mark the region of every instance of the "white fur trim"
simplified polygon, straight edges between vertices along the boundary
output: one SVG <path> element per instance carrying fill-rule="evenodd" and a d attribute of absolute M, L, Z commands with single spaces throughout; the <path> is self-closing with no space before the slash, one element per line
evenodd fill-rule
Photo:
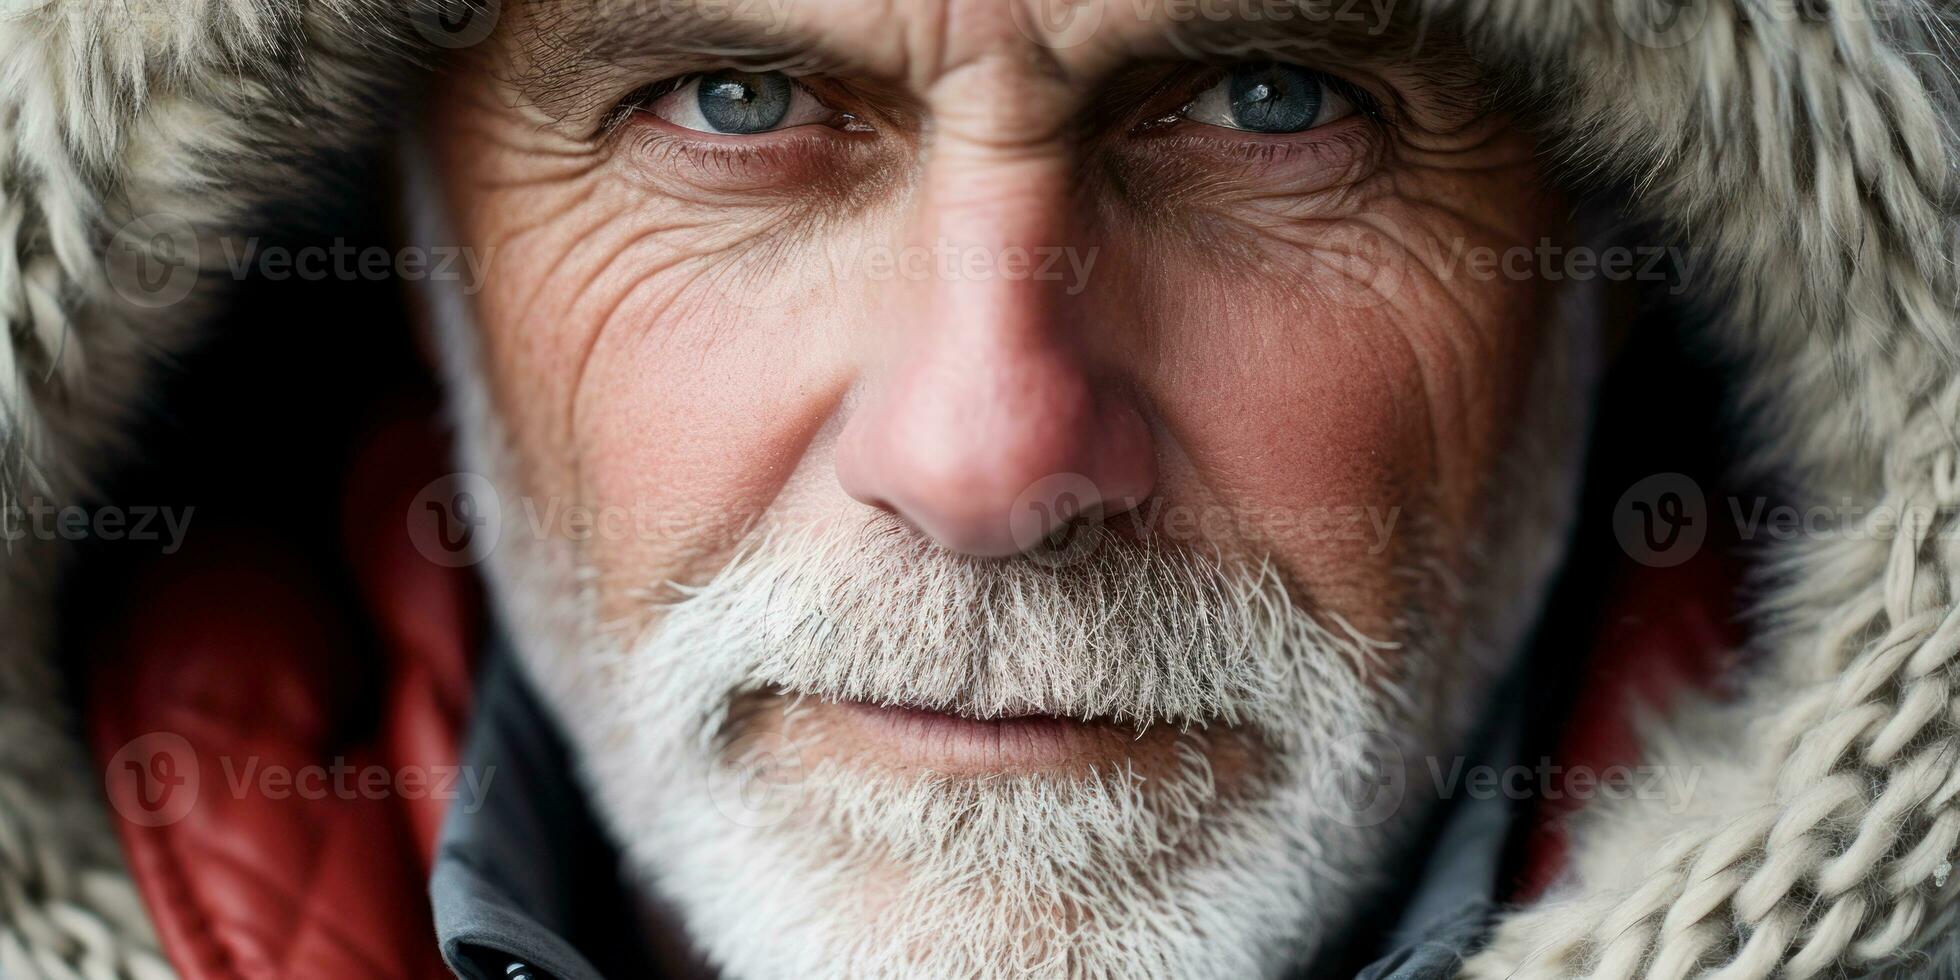
<path fill-rule="evenodd" d="M 1749 369 L 1740 399 L 1757 421 L 1752 469 L 1785 481 L 1798 501 L 1931 508 L 1960 505 L 1955 310 L 1953 8 L 1927 0 L 1833 0 L 1826 7 L 1773 0 L 1690 0 L 1700 26 L 1684 38 L 1637 38 L 1626 20 L 1669 0 L 1429 0 L 1433 16 L 1468 20 L 1485 54 L 1512 63 L 1540 94 L 1571 172 L 1633 190 L 1632 208 L 1708 253 L 1698 298 L 1718 315 L 1717 339 Z M 1945 515 L 1931 532 L 1888 542 L 1833 540 L 1789 548 L 1766 579 L 1779 630 L 1762 640 L 1766 664 L 1734 705 L 1692 707 L 1658 723 L 1649 760 L 1733 774 L 1687 818 L 1642 811 L 1637 802 L 1588 813 L 1569 880 L 1544 903 L 1512 916 L 1468 972 L 1479 976 L 1676 975 L 1719 967 L 1727 977 L 1804 976 L 1882 962 L 1921 948 L 1952 905 L 1929 879 L 1957 829 L 1952 757 L 1960 748 L 1953 659 L 1960 645 L 1950 574 L 1959 558 Z M 162 211 L 196 216 L 198 234 L 215 234 L 254 214 L 266 189 L 302 187 L 307 148 L 359 145 L 335 126 L 361 115 L 368 78 L 396 53 L 384 42 L 408 22 L 395 3 L 337 0 L 300 7 L 198 0 L 14 0 L 0 23 L 0 492 L 70 494 L 86 486 L 158 358 L 186 343 L 202 304 L 194 300 L 161 313 L 133 310 L 107 288 L 102 246 L 123 218 Z M 130 949 L 148 948 L 140 916 L 88 898 L 61 871 L 115 867 L 100 820 L 71 820 L 97 782 L 75 749 L 40 751 L 62 741 L 42 613 L 60 556 L 32 548 L 9 556 L 0 591 L 0 726 L 34 735 L 1 739 L 0 776 L 32 773 L 35 803 L 0 807 L 0 840 L 31 840 L 37 858 L 9 863 L 0 846 L 0 890 L 96 908 Z M 46 903 L 0 907 L 0 949 L 28 935 Z M 307 132 L 288 123 L 295 105 L 307 109 Z"/>

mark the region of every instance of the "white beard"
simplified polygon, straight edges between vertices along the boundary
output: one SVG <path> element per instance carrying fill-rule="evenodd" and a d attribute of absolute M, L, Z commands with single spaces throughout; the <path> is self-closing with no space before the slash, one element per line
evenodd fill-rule
<path fill-rule="evenodd" d="M 962 559 L 881 518 L 859 533 L 767 539 L 665 609 L 650 629 L 561 630 L 570 579 L 543 585 L 534 542 L 507 542 L 490 559 L 501 599 L 519 625 L 515 645 L 575 744 L 585 782 L 630 858 L 714 962 L 734 977 L 1243 977 L 1267 975 L 1314 952 L 1379 881 L 1401 829 L 1424 812 L 1420 798 L 1355 808 L 1342 791 L 1383 778 L 1409 783 L 1407 768 L 1456 739 L 1412 692 L 1437 689 L 1439 660 L 1330 631 L 1292 604 L 1273 574 L 1111 539 L 1067 568 Z M 745 694 L 779 689 L 818 698 L 1184 726 L 1173 772 L 1147 777 L 1127 766 L 1091 775 L 1033 774 L 954 777 L 805 759 L 793 708 L 784 731 L 750 736 L 729 712 Z M 1238 787 L 1219 786 L 1206 753 L 1207 724 L 1257 733 L 1261 764 Z"/>
<path fill-rule="evenodd" d="M 1484 570 L 1467 590 L 1427 563 L 1389 646 L 1299 606 L 1266 566 L 1105 538 L 1085 559 L 1054 570 L 1024 561 L 980 562 L 945 553 L 885 517 L 826 535 L 783 533 L 756 539 L 709 584 L 685 591 L 649 582 L 649 624 L 599 624 L 574 545 L 511 532 L 484 561 L 494 601 L 527 673 L 566 730 L 595 806 L 650 891 L 678 913 L 689 939 L 727 976 L 749 980 L 910 977 L 1244 978 L 1275 975 L 1330 948 L 1383 880 L 1433 798 L 1424 761 L 1459 748 L 1495 675 L 1532 622 L 1569 525 L 1586 415 L 1569 410 L 1591 379 L 1590 333 L 1555 328 L 1528 414 L 1544 427 L 1519 435 L 1504 472 L 1524 475 L 1474 555 Z M 794 718 L 781 735 L 746 736 L 734 709 L 748 693 L 770 691 L 989 714 L 1032 712 L 1182 728 L 1174 771 L 956 777 L 825 763 L 804 765 Z M 508 502 L 525 491 L 483 378 L 478 343 L 462 296 L 436 289 L 430 298 L 464 470 L 488 476 Z M 1221 787 L 1204 746 L 1249 732 L 1263 751 L 1251 778 Z M 1454 628 L 1436 627 L 1426 610 L 1457 609 Z M 1353 789 L 1386 784 L 1386 796 L 1350 800 Z"/>

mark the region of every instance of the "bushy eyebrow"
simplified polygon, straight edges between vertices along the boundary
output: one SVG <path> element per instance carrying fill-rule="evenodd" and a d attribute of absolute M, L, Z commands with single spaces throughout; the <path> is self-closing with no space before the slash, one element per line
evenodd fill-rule
<path fill-rule="evenodd" d="M 1224 61 L 1240 60 L 1328 58 L 1351 63 L 1392 64 L 1416 73 L 1462 65 L 1464 60 L 1460 34 L 1442 24 L 1432 23 L 1423 12 L 1411 14 L 1393 4 L 1388 18 L 1379 22 L 1332 19 L 1323 21 L 1305 17 L 1288 20 L 1201 20 L 1168 23 L 1157 45 L 1162 51 L 1201 60 Z M 1295 0 L 1303 7 L 1315 6 L 1310 0 Z"/>
<path fill-rule="evenodd" d="M 807 64 L 822 70 L 839 70 L 856 65 L 849 53 L 831 50 L 824 41 L 796 25 L 748 17 L 750 11 L 770 12 L 773 0 L 523 0 L 526 29 L 516 43 L 523 49 L 528 71 L 546 79 L 586 65 L 716 58 L 745 65 L 777 67 L 787 64 Z"/>
<path fill-rule="evenodd" d="M 558 120 L 589 114 L 603 93 L 618 98 L 617 79 L 653 65 L 676 73 L 727 66 L 808 74 L 890 76 L 805 23 L 784 16 L 795 0 L 519 0 L 524 26 L 508 42 L 514 57 L 505 76 L 527 100 Z M 1041 51 L 1045 70 L 1092 83 L 1131 60 L 1181 58 L 1211 61 L 1266 59 L 1358 65 L 1394 65 L 1399 75 L 1445 90 L 1465 83 L 1461 40 L 1391 3 L 1386 20 L 1365 23 L 1307 17 L 1243 20 L 1196 17 L 1185 21 L 1139 22 L 1141 28 L 1109 22 L 1111 44 L 1090 44 L 1074 51 Z M 1109 16 L 1124 17 L 1141 8 L 1137 0 L 1108 0 Z M 1294 0 L 1302 11 L 1329 0 Z M 1086 55 L 1093 64 L 1065 63 Z M 1155 0 L 1151 9 L 1164 9 L 1169 0 Z"/>
<path fill-rule="evenodd" d="M 750 12 L 770 13 L 773 5 L 791 0 L 521 0 L 522 30 L 514 32 L 502 48 L 499 74 L 529 103 L 555 119 L 569 119 L 589 113 L 593 99 L 612 92 L 614 76 L 637 67 L 656 65 L 675 70 L 729 66 L 755 70 L 783 70 L 809 74 L 837 74 L 862 70 L 858 60 L 797 25 L 749 17 Z"/>
<path fill-rule="evenodd" d="M 1512 111 L 1519 109 L 1497 84 L 1503 79 L 1473 57 L 1458 24 L 1431 18 L 1425 9 L 1411 14 L 1405 5 L 1392 5 L 1391 15 L 1378 22 L 1248 21 L 1219 20 L 1174 24 L 1152 41 L 1154 57 L 1172 56 L 1213 63 L 1267 60 L 1297 62 L 1341 76 L 1358 71 L 1392 89 L 1383 107 L 1391 118 L 1411 122 L 1411 113 L 1432 121 L 1467 120 L 1493 109 Z"/>

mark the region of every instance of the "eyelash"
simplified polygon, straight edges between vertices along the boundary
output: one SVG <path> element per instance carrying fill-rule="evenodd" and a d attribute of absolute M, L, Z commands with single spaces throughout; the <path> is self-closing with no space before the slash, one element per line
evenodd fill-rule
<path fill-rule="evenodd" d="M 605 117 L 600 134 L 611 141 L 630 131 L 634 154 L 651 165 L 681 163 L 696 170 L 719 171 L 726 178 L 762 177 L 810 164 L 821 156 L 815 151 L 864 147 L 870 140 L 851 137 L 876 136 L 878 129 L 846 130 L 838 127 L 803 125 L 757 135 L 725 136 L 676 128 L 654 117 L 658 125 L 633 125 L 657 100 L 714 71 L 710 69 L 670 77 L 635 90 L 620 101 Z M 1117 116 L 1129 115 L 1133 123 L 1114 127 L 1119 135 L 1185 145 L 1217 160 L 1272 166 L 1305 157 L 1334 166 L 1354 161 L 1375 145 L 1367 136 L 1339 122 L 1292 134 L 1266 134 L 1228 130 L 1183 119 L 1177 115 L 1210 85 L 1219 81 L 1221 68 L 1195 68 L 1162 76 L 1142 94 L 1141 105 L 1131 105 Z M 1338 76 L 1321 72 L 1321 82 L 1353 104 L 1355 118 L 1377 131 L 1385 121 L 1381 102 L 1369 90 Z M 836 108 L 824 92 L 810 91 L 802 79 L 791 80 L 822 102 Z M 837 108 L 838 113 L 856 119 L 858 114 Z M 1178 93 L 1176 102 L 1164 102 L 1168 93 Z"/>
<path fill-rule="evenodd" d="M 1305 159 L 1327 166 L 1347 166 L 1377 151 L 1379 144 L 1363 130 L 1336 123 L 1318 130 L 1283 136 L 1230 132 L 1220 135 L 1204 131 L 1217 128 L 1197 125 L 1148 134 L 1147 138 L 1175 147 L 1184 147 L 1215 159 L 1233 163 L 1276 166 Z"/>
<path fill-rule="evenodd" d="M 831 182 L 840 198 L 860 190 L 849 177 L 864 172 L 862 164 L 883 145 L 870 132 L 818 125 L 801 125 L 754 136 L 724 135 L 691 130 L 660 119 L 647 110 L 661 98 L 712 71 L 680 75 L 639 88 L 620 101 L 606 116 L 595 139 L 615 147 L 623 164 L 639 179 L 662 183 L 678 180 L 695 185 L 698 191 L 721 193 L 771 192 Z M 823 92 L 811 92 L 827 105 L 835 105 Z"/>
<path fill-rule="evenodd" d="M 681 88 L 689 82 L 702 76 L 701 71 L 676 76 L 646 85 L 634 90 L 621 99 L 605 116 L 600 127 L 600 135 L 613 136 L 636 116 L 644 112 L 660 98 Z"/>

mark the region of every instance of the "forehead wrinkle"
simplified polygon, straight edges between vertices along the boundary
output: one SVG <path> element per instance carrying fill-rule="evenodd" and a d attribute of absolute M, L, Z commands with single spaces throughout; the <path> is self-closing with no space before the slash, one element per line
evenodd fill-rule
<path fill-rule="evenodd" d="M 547 79 L 583 64 L 615 64 L 673 56 L 719 58 L 750 65 L 796 65 L 809 69 L 910 79 L 921 88 L 988 55 L 1006 55 L 1033 71 L 1084 83 L 1096 80 L 1140 57 L 1232 58 L 1261 56 L 1306 48 L 1363 56 L 1425 59 L 1434 52 L 1424 42 L 1427 16 L 1395 3 L 1387 23 L 1363 23 L 1306 14 L 1285 18 L 1171 18 L 1158 3 L 1151 18 L 1132 15 L 1139 8 L 1128 0 L 1106 0 L 1101 30 L 1082 44 L 1057 50 L 1028 35 L 1009 5 L 1037 3 L 1043 0 L 883 0 L 876 2 L 789 0 L 523 0 L 515 40 L 534 74 Z"/>
<path fill-rule="evenodd" d="M 1011 6 L 1027 0 L 947 0 L 938 10 L 933 56 L 927 63 L 931 67 L 920 82 L 929 85 L 985 61 L 1003 59 L 1020 65 L 1034 74 L 1056 78 L 1066 77 L 1052 49 L 1028 37 L 1013 15 Z"/>
<path fill-rule="evenodd" d="M 1426 42 L 1431 32 L 1436 30 L 1427 11 L 1409 12 L 1405 4 L 1394 4 L 1384 22 L 1363 22 L 1341 17 L 1325 17 L 1301 13 L 1292 17 L 1155 19 L 1134 21 L 1140 26 L 1130 41 L 1133 51 L 1139 55 L 1179 56 L 1202 60 L 1241 59 L 1270 56 L 1283 52 L 1328 52 L 1354 59 L 1430 60 L 1446 57 L 1447 44 L 1437 46 Z M 1298 6 L 1311 9 L 1308 0 L 1297 0 Z"/>
<path fill-rule="evenodd" d="M 1328 70 L 1385 68 L 1434 92 L 1465 89 L 1462 38 L 1395 4 L 1389 21 L 1365 23 L 1305 15 L 1281 19 L 1173 19 L 1160 3 L 1153 17 L 1133 16 L 1138 7 L 1126 0 L 1105 0 L 1105 19 L 1095 35 L 1075 47 L 1052 48 L 1026 33 L 1029 22 L 1008 5 L 1042 0 L 881 0 L 871 3 L 798 0 L 524 0 L 506 39 L 505 81 L 529 104 L 554 120 L 584 119 L 596 103 L 669 74 L 725 67 L 878 78 L 905 85 L 928 102 L 941 81 L 991 62 L 998 77 L 1011 76 L 1048 95 L 1046 113 L 1065 113 L 1089 100 L 1092 89 L 1142 60 L 1192 60 L 1217 63 L 1244 60 L 1294 61 Z M 1081 86 L 1080 99 L 1069 98 L 1070 86 Z"/>
<path fill-rule="evenodd" d="M 799 0 L 754 0 L 740 5 L 727 0 L 524 0 L 517 16 L 507 19 L 508 30 L 482 55 L 494 61 L 493 71 L 526 108 L 537 109 L 547 123 L 589 119 L 630 90 L 684 72 L 731 68 L 753 71 L 782 70 L 797 74 L 886 75 L 870 62 L 864 46 L 845 47 L 820 28 L 770 13 L 791 8 Z M 762 20 L 743 11 L 761 12 Z"/>
<path fill-rule="evenodd" d="M 1313 12 L 1347 8 L 1315 6 L 1314 0 L 1296 0 L 1297 15 L 1286 18 L 1175 18 L 1166 4 L 1152 4 L 1146 17 L 1134 0 L 1102 0 L 1104 13 L 1098 29 L 1082 43 L 1057 49 L 1027 32 L 1036 15 L 1017 18 L 1008 4 L 1037 4 L 1044 0 L 930 0 L 931 9 L 945 13 L 936 19 L 938 31 L 913 29 L 908 39 L 934 38 L 937 44 L 911 53 L 921 70 L 912 79 L 921 95 L 941 79 L 981 62 L 1012 63 L 1018 73 L 1038 82 L 1085 87 L 1102 85 L 1142 61 L 1192 61 L 1221 64 L 1253 60 L 1291 61 L 1329 70 L 1340 68 L 1377 69 L 1423 87 L 1460 91 L 1490 81 L 1468 67 L 1462 34 L 1435 22 L 1433 11 L 1388 4 L 1386 20 L 1358 20 Z"/>
<path fill-rule="evenodd" d="M 751 67 L 795 67 L 843 73 L 875 70 L 862 48 L 849 49 L 810 24 L 745 17 L 738 12 L 710 13 L 729 5 L 723 0 L 525 0 L 523 22 L 517 26 L 511 45 L 522 57 L 526 73 L 543 81 L 590 67 L 684 59 L 712 58 Z M 756 0 L 752 7 L 765 11 L 796 0 Z"/>

